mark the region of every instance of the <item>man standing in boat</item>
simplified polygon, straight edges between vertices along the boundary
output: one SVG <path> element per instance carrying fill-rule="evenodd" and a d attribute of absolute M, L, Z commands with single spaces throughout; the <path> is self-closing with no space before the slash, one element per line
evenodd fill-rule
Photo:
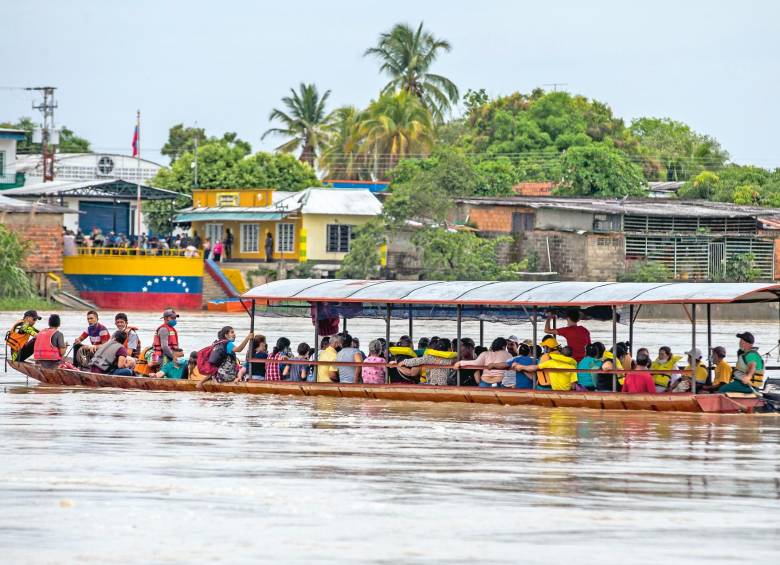
<path fill-rule="evenodd" d="M 585 357 L 585 347 L 591 343 L 590 333 L 586 328 L 579 325 L 580 317 L 580 311 L 572 309 L 568 311 L 566 316 L 567 326 L 562 328 L 556 328 L 552 327 L 556 316 L 552 313 L 546 320 L 544 331 L 547 334 L 564 337 L 567 341 L 567 345 L 572 349 L 573 358 L 578 362 Z"/>
<path fill-rule="evenodd" d="M 153 341 L 153 349 L 154 351 L 153 364 L 160 367 L 174 359 L 174 349 L 179 347 L 177 330 L 175 328 L 179 315 L 171 308 L 164 310 L 162 316 L 163 324 L 157 328 Z"/>

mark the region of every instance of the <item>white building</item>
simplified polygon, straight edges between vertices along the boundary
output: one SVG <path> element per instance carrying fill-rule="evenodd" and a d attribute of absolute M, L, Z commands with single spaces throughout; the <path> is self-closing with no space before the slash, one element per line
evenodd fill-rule
<path fill-rule="evenodd" d="M 144 159 L 137 159 L 127 155 L 99 153 L 59 153 L 55 155 L 54 166 L 54 180 L 71 181 L 82 181 L 120 179 L 130 182 L 148 183 L 163 166 L 155 162 Z M 38 154 L 18 156 L 15 169 L 26 174 L 25 185 L 33 185 L 43 181 L 42 156 Z"/>
<path fill-rule="evenodd" d="M 16 176 L 17 171 L 16 164 L 16 152 L 17 142 L 25 139 L 25 132 L 22 130 L 0 128 L 0 190 L 19 186 Z"/>

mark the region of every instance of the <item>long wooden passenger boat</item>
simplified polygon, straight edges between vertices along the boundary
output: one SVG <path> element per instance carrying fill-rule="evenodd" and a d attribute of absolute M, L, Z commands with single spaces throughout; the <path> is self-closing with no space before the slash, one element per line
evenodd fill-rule
<path fill-rule="evenodd" d="M 344 384 L 334 383 L 253 381 L 227 384 L 210 381 L 202 385 L 203 392 L 305 396 L 321 396 L 375 400 L 450 402 L 515 406 L 563 407 L 620 410 L 643 410 L 671 412 L 749 413 L 764 405 L 760 398 L 728 398 L 722 395 L 668 394 L 628 394 L 605 392 L 552 391 L 446 386 L 430 386 L 395 384 Z M 31 363 L 8 362 L 10 366 L 29 377 L 47 385 L 89 387 L 105 387 L 137 390 L 194 392 L 199 390 L 197 381 L 108 375 L 68 369 L 43 369 Z"/>
<path fill-rule="evenodd" d="M 534 343 L 538 341 L 537 321 L 543 312 L 556 309 L 600 310 L 612 323 L 613 344 L 617 343 L 619 312 L 628 313 L 628 341 L 632 342 L 636 318 L 643 305 L 670 304 L 683 306 L 691 322 L 691 350 L 697 347 L 697 310 L 703 306 L 706 314 L 707 349 L 712 349 L 711 304 L 779 303 L 780 285 L 761 283 L 632 283 L 532 281 L 400 281 L 328 279 L 290 279 L 261 285 L 243 294 L 244 302 L 249 302 L 250 326 L 253 332 L 257 305 L 269 309 L 299 306 L 311 311 L 314 328 L 314 344 L 319 343 L 319 316 L 339 316 L 344 311 L 344 328 L 348 317 L 383 317 L 386 325 L 386 340 L 390 342 L 391 319 L 408 319 L 408 334 L 413 337 L 414 319 L 421 317 L 454 320 L 459 340 L 463 319 L 480 319 L 480 337 L 485 319 L 521 319 L 531 323 Z M 203 391 L 302 396 L 322 396 L 409 401 L 453 402 L 515 406 L 572 407 L 603 409 L 724 413 L 751 412 L 762 408 L 767 402 L 759 395 L 696 394 L 695 380 L 692 393 L 628 394 L 617 392 L 584 392 L 403 384 L 352 384 L 305 382 L 267 381 L 222 384 L 209 381 L 202 387 Z M 101 375 L 65 369 L 46 370 L 29 363 L 12 363 L 13 368 L 45 384 L 64 386 L 108 387 L 145 390 L 198 391 L 196 381 Z"/>

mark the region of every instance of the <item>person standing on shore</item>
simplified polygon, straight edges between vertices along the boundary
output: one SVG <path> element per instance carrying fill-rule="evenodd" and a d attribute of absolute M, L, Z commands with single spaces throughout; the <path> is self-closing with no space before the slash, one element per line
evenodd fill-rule
<path fill-rule="evenodd" d="M 273 237 L 271 232 L 269 231 L 266 236 L 264 247 L 265 252 L 266 262 L 274 262 L 273 253 Z"/>

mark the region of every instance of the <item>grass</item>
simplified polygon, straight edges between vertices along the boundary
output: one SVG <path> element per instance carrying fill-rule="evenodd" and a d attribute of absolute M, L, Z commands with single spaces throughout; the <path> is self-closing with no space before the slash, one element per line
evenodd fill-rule
<path fill-rule="evenodd" d="M 26 299 L 22 298 L 14 298 L 0 297 L 0 311 L 16 311 L 21 313 L 27 310 L 49 310 L 53 308 L 59 310 L 63 309 L 63 306 L 39 297 L 35 297 Z"/>

